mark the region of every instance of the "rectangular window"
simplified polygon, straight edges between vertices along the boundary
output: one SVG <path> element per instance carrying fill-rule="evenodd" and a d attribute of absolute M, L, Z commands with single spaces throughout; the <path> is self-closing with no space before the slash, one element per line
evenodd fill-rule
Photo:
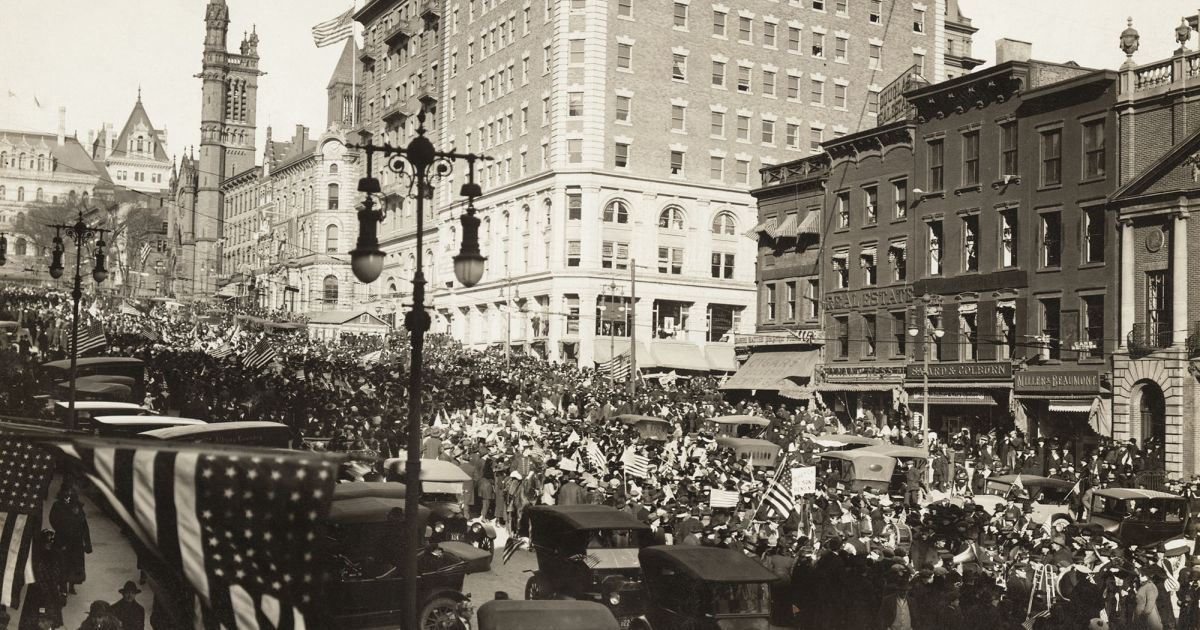
<path fill-rule="evenodd" d="M 835 5 L 835 11 L 837 15 L 842 16 L 847 16 L 848 12 L 849 0 L 836 0 Z"/>
<path fill-rule="evenodd" d="M 869 225 L 877 223 L 878 217 L 878 198 L 877 187 L 873 186 L 864 187 L 864 224 Z"/>
<path fill-rule="evenodd" d="M 959 361 L 975 361 L 978 357 L 978 315 L 977 306 L 973 304 L 960 305 L 959 318 L 959 330 L 961 338 Z"/>
<path fill-rule="evenodd" d="M 762 126 L 761 141 L 765 144 L 775 144 L 775 121 L 763 119 Z"/>
<path fill-rule="evenodd" d="M 567 139 L 568 157 L 568 162 L 573 164 L 582 163 L 582 151 L 583 147 L 582 143 L 582 139 Z"/>
<path fill-rule="evenodd" d="M 811 80 L 810 101 L 812 105 L 824 105 L 824 88 L 825 84 L 824 81 L 816 80 Z"/>
<path fill-rule="evenodd" d="M 1104 295 L 1098 295 L 1082 296 L 1083 305 L 1082 314 L 1083 318 L 1082 327 L 1085 337 L 1085 346 L 1082 356 L 1090 358 L 1104 358 Z"/>
<path fill-rule="evenodd" d="M 583 92 L 568 92 L 568 117 L 579 117 L 583 115 Z"/>
<path fill-rule="evenodd" d="M 581 39 L 573 39 L 569 41 L 569 63 L 572 65 L 582 65 L 585 60 L 585 41 Z M 547 46 L 545 51 L 549 52 L 549 46 Z M 549 65 L 547 61 L 547 71 Z"/>
<path fill-rule="evenodd" d="M 739 66 L 738 71 L 737 92 L 747 93 L 751 91 L 751 80 L 752 68 L 744 66 Z"/>
<path fill-rule="evenodd" d="M 845 228 L 849 227 L 850 221 L 850 196 L 849 192 L 838 192 L 835 198 L 835 214 L 838 228 Z"/>
<path fill-rule="evenodd" d="M 565 297 L 567 316 L 566 334 L 579 334 L 579 299 L 578 295 L 568 294 L 563 297 Z"/>
<path fill-rule="evenodd" d="M 1040 300 L 1040 337 L 1038 341 L 1042 348 L 1042 356 L 1047 359 L 1054 360 L 1061 360 L 1061 302 L 1059 298 L 1046 298 Z"/>
<path fill-rule="evenodd" d="M 882 21 L 882 8 L 883 0 L 868 0 L 868 22 L 874 24 L 880 24 Z"/>
<path fill-rule="evenodd" d="M 836 340 L 836 358 L 848 358 L 850 341 L 849 334 L 848 317 L 844 316 L 833 317 Z"/>
<path fill-rule="evenodd" d="M 833 104 L 836 109 L 847 109 L 847 86 L 845 85 L 834 83 L 834 99 Z"/>
<path fill-rule="evenodd" d="M 871 115 L 879 115 L 879 91 L 870 90 L 867 94 L 867 113 Z"/>
<path fill-rule="evenodd" d="M 913 32 L 918 33 L 925 33 L 925 10 L 914 8 L 913 25 Z"/>
<path fill-rule="evenodd" d="M 1040 134 L 1041 182 L 1041 186 L 1052 186 L 1061 184 L 1061 147 L 1062 129 L 1054 129 L 1045 131 Z"/>
<path fill-rule="evenodd" d="M 776 307 L 777 292 L 775 285 L 771 284 L 764 285 L 765 293 L 764 299 L 765 313 L 765 319 L 768 321 L 775 321 L 777 312 Z"/>
<path fill-rule="evenodd" d="M 969 215 L 962 218 L 962 252 L 963 266 L 964 270 L 969 272 L 978 271 L 979 265 L 979 215 Z"/>
<path fill-rule="evenodd" d="M 675 53 L 677 54 L 673 54 L 672 73 L 673 80 L 686 81 L 686 69 L 687 57 L 686 55 Z"/>
<path fill-rule="evenodd" d="M 686 113 L 686 107 L 679 105 L 672 105 L 672 125 L 671 129 L 674 131 L 686 131 L 685 123 Z"/>
<path fill-rule="evenodd" d="M 684 152 L 672 150 L 670 153 L 670 163 L 669 167 L 671 175 L 683 175 L 684 163 Z"/>
<path fill-rule="evenodd" d="M 617 69 L 622 70 L 631 70 L 632 64 L 632 45 L 625 43 L 618 43 L 617 48 Z"/>
<path fill-rule="evenodd" d="M 618 0 L 618 17 L 632 17 L 632 0 Z"/>
<path fill-rule="evenodd" d="M 809 320 L 814 320 L 820 318 L 820 295 L 819 280 L 815 279 L 810 279 L 806 281 L 805 290 L 805 317 Z"/>
<path fill-rule="evenodd" d="M 963 133 L 962 138 L 963 166 L 962 186 L 974 186 L 980 184 L 979 143 L 980 133 L 977 129 Z"/>
<path fill-rule="evenodd" d="M 944 190 L 944 182 L 943 178 L 944 170 L 944 141 L 941 139 L 929 140 L 927 144 L 928 154 L 928 184 L 930 193 Z"/>
<path fill-rule="evenodd" d="M 711 256 L 711 274 L 713 278 L 722 279 L 732 279 L 734 268 L 734 254 L 730 253 L 720 253 L 714 252 Z"/>
<path fill-rule="evenodd" d="M 741 159 L 735 161 L 735 173 L 736 183 L 746 185 L 750 184 L 750 160 L 739 160 Z"/>
<path fill-rule="evenodd" d="M 1061 266 L 1061 247 L 1062 243 L 1061 218 L 1061 212 L 1046 212 L 1041 214 L 1042 245 L 1041 250 L 1041 266 L 1050 268 Z"/>
<path fill-rule="evenodd" d="M 752 18 L 743 16 L 739 16 L 739 29 L 738 40 L 743 43 L 752 43 Z"/>
<path fill-rule="evenodd" d="M 1001 243 L 1000 264 L 1002 268 L 1010 268 L 1016 266 L 1017 254 L 1017 221 L 1015 209 L 1000 211 L 1000 239 Z"/>
<path fill-rule="evenodd" d="M 616 122 L 630 122 L 631 118 L 631 96 L 616 96 Z"/>
<path fill-rule="evenodd" d="M 797 304 L 797 286 L 795 281 L 790 281 L 785 283 L 785 318 L 789 321 L 795 321 L 798 315 Z"/>
<path fill-rule="evenodd" d="M 812 36 L 811 53 L 813 57 L 824 58 L 825 54 L 825 35 L 822 33 L 818 33 L 814 32 Z"/>
<path fill-rule="evenodd" d="M 1104 119 L 1083 123 L 1083 150 L 1084 154 L 1083 173 L 1085 179 L 1099 178 L 1105 176 L 1105 148 Z"/>
<path fill-rule="evenodd" d="M 1146 310 L 1145 321 L 1147 329 L 1147 335 L 1144 340 L 1145 344 L 1151 347 L 1165 347 L 1169 345 L 1171 340 L 1171 292 L 1166 270 L 1159 270 L 1146 272 Z"/>
<path fill-rule="evenodd" d="M 789 75 L 787 79 L 787 98 L 791 100 L 799 100 L 800 98 L 799 93 L 801 80 L 799 76 Z"/>
<path fill-rule="evenodd" d="M 744 141 L 749 141 L 749 134 L 750 116 L 738 115 L 736 119 L 736 139 Z"/>
<path fill-rule="evenodd" d="M 789 52 L 799 53 L 801 50 L 801 29 L 797 27 L 788 27 L 788 48 Z"/>
<path fill-rule="evenodd" d="M 711 111 L 710 128 L 710 136 L 722 138 L 724 137 L 725 120 L 725 113 L 718 111 Z"/>
<path fill-rule="evenodd" d="M 869 47 L 869 58 L 868 65 L 869 69 L 877 70 L 882 68 L 881 58 L 883 48 L 881 44 L 875 44 L 871 43 Z"/>
<path fill-rule="evenodd" d="M 835 37 L 835 61 L 844 63 L 848 62 L 848 49 L 849 41 L 847 38 L 839 37 Z"/>
<path fill-rule="evenodd" d="M 1084 229 L 1084 262 L 1089 263 L 1105 262 L 1105 238 L 1104 209 L 1100 207 L 1083 209 Z"/>
<path fill-rule="evenodd" d="M 810 126 L 810 151 L 816 153 L 821 151 L 821 145 L 823 141 L 823 128 L 814 126 Z"/>
<path fill-rule="evenodd" d="M 872 357 L 876 356 L 877 348 L 877 318 L 873 315 L 862 315 L 863 339 L 863 357 Z"/>
<path fill-rule="evenodd" d="M 712 68 L 712 86 L 723 88 L 725 87 L 726 65 L 724 62 L 717 61 L 713 61 Z"/>
<path fill-rule="evenodd" d="M 724 158 L 720 156 L 710 156 L 710 179 L 720 181 L 724 179 Z"/>
<path fill-rule="evenodd" d="M 567 241 L 567 267 L 579 267 L 581 262 L 581 241 L 575 240 Z"/>
<path fill-rule="evenodd" d="M 898 180 L 892 183 L 893 197 L 893 216 L 897 219 L 902 219 L 907 216 L 908 202 L 908 195 L 907 180 Z"/>
<path fill-rule="evenodd" d="M 800 125 L 793 123 L 787 123 L 785 129 L 785 138 L 786 146 L 791 149 L 800 149 Z"/>
<path fill-rule="evenodd" d="M 836 288 L 844 289 L 849 287 L 849 273 L 848 254 L 844 252 L 835 253 L 831 261 L 831 267 Z"/>
<path fill-rule="evenodd" d="M 726 37 L 726 33 L 727 13 L 713 10 L 713 36 Z"/>
<path fill-rule="evenodd" d="M 601 260 L 602 268 L 606 269 L 627 270 L 629 263 L 629 247 L 627 243 L 610 241 L 603 241 L 602 245 Z"/>
<path fill-rule="evenodd" d="M 772 48 L 776 47 L 777 28 L 777 24 L 772 22 L 764 22 L 763 27 L 763 45 Z"/>
<path fill-rule="evenodd" d="M 913 53 L 913 65 L 915 68 L 917 74 L 923 77 L 925 73 L 925 55 L 920 53 Z"/>
<path fill-rule="evenodd" d="M 676 28 L 687 29 L 688 11 L 688 5 L 684 3 L 674 2 L 673 19 L 673 26 Z"/>
<path fill-rule="evenodd" d="M 907 327 L 906 314 L 904 311 L 890 312 L 892 341 L 892 357 L 897 358 L 906 356 L 907 332 Z"/>
<path fill-rule="evenodd" d="M 906 280 L 906 241 L 899 241 L 889 245 L 888 257 L 892 271 L 892 282 L 902 282 Z"/>
<path fill-rule="evenodd" d="M 1018 129 L 1016 120 L 1000 124 L 1001 168 L 1001 176 L 1015 176 L 1019 175 L 1018 158 Z"/>
<path fill-rule="evenodd" d="M 821 11 L 825 11 L 825 0 L 812 0 L 811 3 L 813 10 Z"/>
<path fill-rule="evenodd" d="M 861 252 L 859 263 L 863 273 L 863 286 L 871 286 L 877 284 L 877 250 L 872 247 Z"/>
<path fill-rule="evenodd" d="M 581 220 L 582 206 L 582 195 L 579 193 L 567 193 L 567 219 L 569 220 L 576 221 Z"/>
<path fill-rule="evenodd" d="M 614 159 L 614 165 L 618 168 L 627 168 L 629 165 L 629 144 L 619 142 L 615 144 Z"/>
<path fill-rule="evenodd" d="M 683 263 L 683 249 L 670 247 L 658 247 L 658 269 L 659 273 L 674 275 L 681 275 Z"/>
<path fill-rule="evenodd" d="M 776 72 L 764 70 L 762 74 L 762 78 L 761 91 L 763 95 L 770 96 L 776 96 Z"/>
<path fill-rule="evenodd" d="M 942 271 L 943 245 L 943 226 L 941 221 L 930 221 L 927 225 L 927 243 L 929 251 L 928 266 L 928 274 L 932 276 L 940 275 Z"/>

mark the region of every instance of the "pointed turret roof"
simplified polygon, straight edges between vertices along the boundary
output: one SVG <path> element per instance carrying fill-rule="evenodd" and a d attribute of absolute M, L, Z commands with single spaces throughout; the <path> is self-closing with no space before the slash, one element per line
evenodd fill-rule
<path fill-rule="evenodd" d="M 355 64 L 360 64 L 358 57 L 358 49 L 352 36 L 346 40 L 342 53 L 327 86 L 327 89 L 341 83 L 350 84 L 354 75 L 358 77 L 358 82 L 362 81 L 361 64 L 356 69 Z"/>
<path fill-rule="evenodd" d="M 157 137 L 156 131 L 147 114 L 143 105 L 139 88 L 138 98 L 128 119 L 117 138 L 112 155 L 118 157 L 127 155 L 129 151 L 129 140 L 139 126 L 146 130 L 145 139 L 153 149 L 153 156 L 155 160 L 165 162 L 169 159 L 162 144 Z"/>

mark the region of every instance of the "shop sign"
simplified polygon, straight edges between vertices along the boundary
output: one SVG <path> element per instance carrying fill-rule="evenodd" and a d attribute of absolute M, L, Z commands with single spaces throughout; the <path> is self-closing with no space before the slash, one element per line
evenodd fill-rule
<path fill-rule="evenodd" d="M 819 345 L 825 342 L 824 330 L 819 329 L 796 329 L 774 334 L 735 334 L 734 339 L 735 346 L 749 346 L 795 344 Z"/>
<path fill-rule="evenodd" d="M 1066 371 L 1056 370 L 1043 372 L 1039 371 L 1026 371 L 1018 372 L 1014 378 L 1014 387 L 1016 391 L 1053 391 L 1066 390 L 1076 392 L 1094 393 L 1099 391 L 1101 375 L 1096 371 Z"/>
<path fill-rule="evenodd" d="M 930 379 L 947 381 L 966 380 L 987 380 L 1008 379 L 1012 377 L 1012 366 L 1010 362 L 1002 361 L 998 362 L 942 363 L 932 363 L 928 365 Z M 906 367 L 906 378 L 910 380 L 922 379 L 924 375 L 924 364 L 911 364 Z"/>
<path fill-rule="evenodd" d="M 865 365 L 827 365 L 818 367 L 827 381 L 860 380 L 865 377 L 879 378 L 900 377 L 905 374 L 905 366 Z"/>
<path fill-rule="evenodd" d="M 868 289 L 831 293 L 827 294 L 824 299 L 824 306 L 827 311 L 876 307 L 907 306 L 913 302 L 913 291 L 911 286 L 903 287 Z"/>

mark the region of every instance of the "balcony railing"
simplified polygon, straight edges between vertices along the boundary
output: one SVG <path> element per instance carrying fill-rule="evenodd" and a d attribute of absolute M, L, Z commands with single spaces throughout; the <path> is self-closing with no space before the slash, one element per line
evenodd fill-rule
<path fill-rule="evenodd" d="M 383 38 L 385 45 L 393 48 L 405 44 L 412 36 L 414 30 L 408 21 L 402 21 L 389 30 Z"/>
<path fill-rule="evenodd" d="M 440 17 L 440 10 L 438 0 L 427 0 L 422 4 L 421 17 L 428 23 L 432 23 L 435 27 L 437 21 Z"/>
<path fill-rule="evenodd" d="M 1133 324 L 1133 328 L 1128 337 L 1128 344 L 1131 350 L 1145 352 L 1149 352 L 1157 349 L 1166 348 L 1171 345 L 1171 326 L 1162 322 L 1143 322 Z"/>

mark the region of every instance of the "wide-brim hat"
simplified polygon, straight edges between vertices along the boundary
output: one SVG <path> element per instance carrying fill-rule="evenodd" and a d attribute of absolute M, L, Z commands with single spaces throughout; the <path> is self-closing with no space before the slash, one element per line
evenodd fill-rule
<path fill-rule="evenodd" d="M 124 586 L 119 590 L 119 593 L 124 594 L 128 592 L 135 594 L 137 594 L 141 592 L 137 586 L 134 581 L 130 580 L 125 582 Z"/>

